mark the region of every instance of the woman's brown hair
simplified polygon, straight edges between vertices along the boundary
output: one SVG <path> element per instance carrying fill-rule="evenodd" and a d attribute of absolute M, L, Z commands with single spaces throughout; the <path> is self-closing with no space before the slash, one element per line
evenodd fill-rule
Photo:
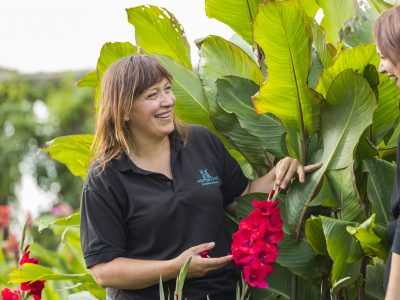
<path fill-rule="evenodd" d="M 145 90 L 162 81 L 163 79 L 172 80 L 172 76 L 161 64 L 151 57 L 147 55 L 138 54 L 125 57 L 112 64 L 106 71 L 103 77 L 101 85 L 100 103 L 97 117 L 94 141 L 91 150 L 92 152 L 90 165 L 94 164 L 102 170 L 104 170 L 106 164 L 114 158 L 118 158 L 124 152 L 129 152 L 129 140 L 131 136 L 129 133 L 128 119 L 132 108 L 132 104 Z M 177 118 L 174 113 L 173 119 L 175 130 L 181 137 L 184 145 L 188 143 L 189 131 L 187 126 Z"/>
<path fill-rule="evenodd" d="M 392 63 L 397 66 L 400 61 L 400 6 L 395 6 L 381 13 L 375 22 L 373 29 L 376 42 L 383 56 L 389 58 Z"/>

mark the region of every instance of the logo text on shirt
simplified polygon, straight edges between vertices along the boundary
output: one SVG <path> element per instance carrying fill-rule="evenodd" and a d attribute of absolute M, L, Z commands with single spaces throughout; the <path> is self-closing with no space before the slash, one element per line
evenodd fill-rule
<path fill-rule="evenodd" d="M 203 185 L 203 186 L 206 185 L 216 184 L 220 183 L 220 180 L 218 176 L 211 176 L 208 171 L 207 169 L 201 169 L 197 171 L 199 171 L 202 178 L 197 180 L 197 183 Z"/>

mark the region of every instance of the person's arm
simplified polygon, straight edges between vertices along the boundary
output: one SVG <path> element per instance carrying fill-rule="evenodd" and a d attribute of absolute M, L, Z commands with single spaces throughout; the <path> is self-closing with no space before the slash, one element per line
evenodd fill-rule
<path fill-rule="evenodd" d="M 390 269 L 390 274 L 388 286 L 386 295 L 385 300 L 394 300 L 399 299 L 400 291 L 400 254 L 394 253 L 393 252 L 392 257 Z"/>
<path fill-rule="evenodd" d="M 301 183 L 303 183 L 305 178 L 305 173 L 313 172 L 321 167 L 322 163 L 313 164 L 304 167 L 299 161 L 290 157 L 286 157 L 279 161 L 275 167 L 270 170 L 267 174 L 255 180 L 250 182 L 245 190 L 242 194 L 243 195 L 250 193 L 254 193 L 258 192 L 263 193 L 270 193 L 275 183 L 281 186 L 282 190 L 286 188 L 292 178 L 297 175 Z"/>
<path fill-rule="evenodd" d="M 93 277 L 100 286 L 106 287 L 110 287 L 118 289 L 142 289 L 153 285 L 158 284 L 161 275 L 163 281 L 175 279 L 179 273 L 180 269 L 189 258 L 192 257 L 187 274 L 187 278 L 194 277 L 202 277 L 208 272 L 212 270 L 221 268 L 233 260 L 231 255 L 215 258 L 208 257 L 204 258 L 199 255 L 202 252 L 211 250 L 216 244 L 212 242 L 192 247 L 185 251 L 174 259 L 162 261 L 150 260 L 142 260 L 119 257 L 111 261 L 94 265 L 91 269 Z"/>

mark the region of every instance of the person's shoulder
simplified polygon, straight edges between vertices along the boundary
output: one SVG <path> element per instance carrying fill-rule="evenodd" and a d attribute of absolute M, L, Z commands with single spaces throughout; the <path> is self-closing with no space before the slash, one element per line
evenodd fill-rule
<path fill-rule="evenodd" d="M 95 190 L 102 190 L 107 189 L 107 187 L 115 176 L 114 172 L 115 172 L 111 165 L 110 161 L 104 168 L 99 164 L 95 162 L 89 167 L 87 174 L 84 184 L 84 189 Z"/>
<path fill-rule="evenodd" d="M 188 125 L 192 136 L 196 138 L 199 137 L 204 137 L 213 138 L 213 139 L 217 138 L 215 134 L 208 128 L 201 125 L 195 124 L 191 125 Z"/>

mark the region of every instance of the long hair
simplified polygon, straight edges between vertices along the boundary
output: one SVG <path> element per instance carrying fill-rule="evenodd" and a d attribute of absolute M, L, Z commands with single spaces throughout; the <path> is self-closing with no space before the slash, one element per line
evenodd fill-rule
<path fill-rule="evenodd" d="M 148 55 L 137 54 L 128 56 L 119 60 L 111 65 L 106 71 L 102 79 L 99 110 L 97 118 L 94 140 L 91 150 L 91 157 L 90 166 L 95 164 L 101 171 L 105 169 L 106 164 L 114 158 L 118 158 L 124 152 L 128 152 L 131 138 L 128 121 L 132 108 L 132 103 L 147 89 L 160 82 L 164 79 L 171 81 L 173 76 L 158 62 Z M 177 118 L 174 113 L 173 119 L 175 130 L 181 137 L 184 146 L 187 144 L 189 136 L 189 130 L 187 126 Z"/>
<path fill-rule="evenodd" d="M 400 63 L 400 6 L 395 6 L 381 13 L 375 22 L 373 29 L 376 42 L 380 50 L 385 57 L 389 58 L 392 63 L 396 66 Z"/>

